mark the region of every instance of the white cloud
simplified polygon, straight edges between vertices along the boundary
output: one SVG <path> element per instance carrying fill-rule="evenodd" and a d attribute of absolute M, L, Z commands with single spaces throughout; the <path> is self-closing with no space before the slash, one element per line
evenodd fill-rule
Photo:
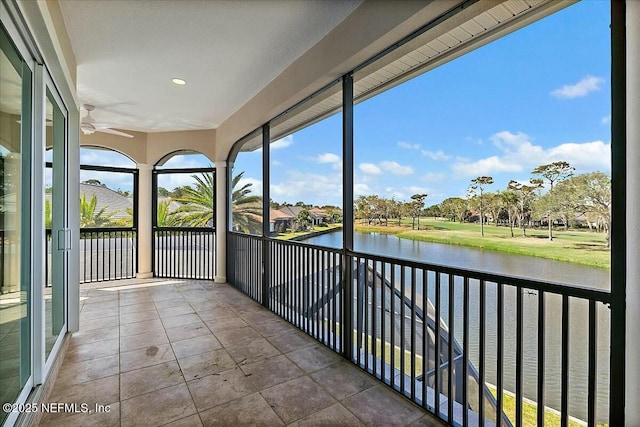
<path fill-rule="evenodd" d="M 293 135 L 290 135 L 275 141 L 270 144 L 270 149 L 279 149 L 288 147 L 293 144 Z"/>
<path fill-rule="evenodd" d="M 392 174 L 397 175 L 410 175 L 414 173 L 413 167 L 401 165 L 394 161 L 384 161 L 379 163 L 381 169 Z"/>
<path fill-rule="evenodd" d="M 556 89 L 551 92 L 551 95 L 557 98 L 566 99 L 570 99 L 585 96 L 591 92 L 596 91 L 600 89 L 600 84 L 604 82 L 603 78 L 588 75 L 575 84 L 571 85 L 565 85 L 560 88 Z"/>
<path fill-rule="evenodd" d="M 201 154 L 190 154 L 188 155 L 177 155 L 172 157 L 161 166 L 164 168 L 194 168 L 209 167 L 213 166 L 213 162 L 205 156 Z"/>
<path fill-rule="evenodd" d="M 521 132 L 515 134 L 508 131 L 503 131 L 493 135 L 491 139 L 493 143 L 502 153 L 474 161 L 467 159 L 458 159 L 452 166 L 452 170 L 456 178 L 468 178 L 476 176 L 504 173 L 514 173 L 527 172 L 540 165 L 558 161 L 567 161 L 579 171 L 610 170 L 610 145 L 601 141 L 596 141 L 581 143 L 567 143 L 546 149 L 541 146 L 532 143 L 529 136 Z"/>
<path fill-rule="evenodd" d="M 435 151 L 435 152 L 424 149 L 421 148 L 420 144 L 413 144 L 401 141 L 397 143 L 398 147 L 409 150 L 418 151 L 424 156 L 431 158 L 433 160 L 447 160 L 451 157 L 447 155 L 441 150 Z"/>
<path fill-rule="evenodd" d="M 362 163 L 359 165 L 359 169 L 363 172 L 367 174 L 375 175 L 379 175 L 383 172 L 382 171 L 379 167 L 372 163 Z"/>
<path fill-rule="evenodd" d="M 552 148 L 548 150 L 549 162 L 561 160 L 566 161 L 579 170 L 596 170 L 606 171 L 610 169 L 611 145 L 598 140 L 597 141 L 582 143 L 566 143 Z"/>
<path fill-rule="evenodd" d="M 442 182 L 446 179 L 446 175 L 442 173 L 426 173 L 419 179 L 423 182 L 428 183 L 438 183 Z"/>
<path fill-rule="evenodd" d="M 428 194 L 430 190 L 429 189 L 425 187 L 415 186 L 409 186 L 404 188 L 406 191 L 412 195 L 415 194 Z"/>
<path fill-rule="evenodd" d="M 312 161 L 322 164 L 332 164 L 332 169 L 338 172 L 342 172 L 342 162 L 341 158 L 337 155 L 332 153 L 324 153 L 312 158 Z"/>
<path fill-rule="evenodd" d="M 363 183 L 358 183 L 354 184 L 354 194 L 356 197 L 360 195 L 363 195 L 372 194 L 372 191 L 368 185 Z"/>
<path fill-rule="evenodd" d="M 303 201 L 306 203 L 321 205 L 327 204 L 340 205 L 342 198 L 342 177 L 338 174 L 333 174 L 325 175 L 295 171 L 291 171 L 285 180 L 276 183 L 272 182 L 270 187 L 271 197 L 280 202 L 286 201 L 291 202 Z"/>
<path fill-rule="evenodd" d="M 126 173 L 119 173 L 99 171 L 80 170 L 80 182 L 82 182 L 91 179 L 96 179 L 107 186 L 109 188 L 115 190 L 119 189 L 126 190 L 133 190 L 133 175 Z M 47 172 L 45 179 L 45 186 L 52 186 L 51 174 Z"/>
<path fill-rule="evenodd" d="M 611 114 L 608 115 L 601 118 L 601 123 L 604 124 L 610 124 L 611 122 Z"/>
<path fill-rule="evenodd" d="M 427 150 L 421 150 L 422 155 L 426 156 L 432 159 L 433 160 L 447 160 L 451 158 L 451 156 L 447 155 L 441 150 L 435 151 L 435 152 Z"/>
<path fill-rule="evenodd" d="M 135 168 L 136 164 L 128 157 L 118 152 L 110 150 L 85 147 L 80 147 L 80 164 L 120 167 Z M 51 161 L 52 150 L 46 150 L 46 160 Z"/>
<path fill-rule="evenodd" d="M 262 181 L 251 177 L 243 177 L 243 178 L 239 180 L 237 185 L 235 188 L 239 189 L 244 187 L 245 185 L 250 184 L 251 195 L 257 195 L 262 196 Z"/>
<path fill-rule="evenodd" d="M 463 162 L 457 163 L 452 166 L 452 170 L 456 176 L 470 177 L 475 176 L 491 175 L 496 173 L 507 172 L 522 172 L 522 166 L 518 164 L 511 164 L 497 156 L 491 156 L 491 157 L 468 163 Z"/>
<path fill-rule="evenodd" d="M 418 144 L 412 144 L 405 142 L 400 141 L 397 144 L 398 147 L 411 150 L 418 150 L 420 149 L 420 145 Z"/>
<path fill-rule="evenodd" d="M 339 163 L 341 162 L 341 158 L 337 155 L 332 153 L 323 153 L 325 154 L 321 154 L 316 157 L 316 161 L 319 163 Z"/>

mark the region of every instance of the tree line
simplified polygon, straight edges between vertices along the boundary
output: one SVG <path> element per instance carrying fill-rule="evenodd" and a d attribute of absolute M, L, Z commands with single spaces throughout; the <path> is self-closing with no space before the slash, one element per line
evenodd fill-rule
<path fill-rule="evenodd" d="M 527 229 L 536 226 L 547 226 L 549 240 L 553 239 L 553 225 L 559 225 L 567 229 L 571 226 L 585 226 L 594 231 L 607 233 L 607 242 L 610 243 L 611 214 L 611 179 L 609 175 L 599 171 L 574 175 L 575 170 L 568 162 L 558 161 L 537 167 L 530 172 L 532 176 L 528 182 L 510 181 L 506 188 L 490 191 L 494 182 L 491 176 L 480 176 L 471 180 L 466 197 L 450 197 L 437 204 L 424 208 L 424 201 L 427 195 L 414 195 L 408 203 L 373 195 L 363 195 L 358 197 L 354 206 L 357 219 L 366 224 L 388 225 L 389 221 L 396 222 L 399 226 L 403 218 L 412 218 L 412 228 L 419 227 L 419 216 L 432 216 L 460 222 L 479 222 L 484 236 L 484 225 L 490 223 L 496 226 L 504 225 L 510 227 L 512 237 L 516 236 L 513 229 L 520 229 L 523 236 L 526 236 Z"/>

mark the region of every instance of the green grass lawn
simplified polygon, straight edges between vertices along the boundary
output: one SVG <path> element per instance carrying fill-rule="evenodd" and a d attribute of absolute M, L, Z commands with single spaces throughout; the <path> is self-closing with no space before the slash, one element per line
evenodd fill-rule
<path fill-rule="evenodd" d="M 396 345 L 392 350 L 390 343 L 386 342 L 382 343 L 380 339 L 376 338 L 375 342 L 376 356 L 385 363 L 390 364 L 393 357 L 396 370 L 401 368 L 402 349 Z M 535 427 L 537 422 L 537 403 L 525 400 L 523 402 L 523 426 L 530 426 Z M 515 425 L 516 397 L 510 393 L 503 393 L 503 411 Z M 561 417 L 557 412 L 547 409 L 545 411 L 545 426 L 552 427 L 560 427 L 561 423 Z M 405 365 L 404 370 L 405 374 L 411 376 L 411 352 L 404 350 Z M 418 376 L 422 374 L 422 365 L 423 363 L 421 355 L 415 355 L 415 375 Z M 372 337 L 362 334 L 361 338 L 363 346 L 365 343 L 365 339 L 368 338 L 368 352 L 372 353 L 374 341 Z M 585 423 L 570 419 L 569 424 L 570 427 L 583 427 Z M 487 385 L 494 397 L 497 397 L 495 386 Z M 355 329 L 353 333 L 354 344 L 357 343 L 357 332 Z M 336 330 L 339 334 L 340 328 L 339 323 L 336 321 Z M 604 427 L 602 424 L 597 426 Z M 384 346 L 384 355 L 382 349 Z"/>
<path fill-rule="evenodd" d="M 326 231 L 335 229 L 343 227 L 341 223 L 334 224 L 329 224 L 325 227 L 318 226 L 314 226 L 312 230 L 308 231 L 298 232 L 279 233 L 273 238 L 281 240 L 290 240 L 294 238 L 299 237 L 315 232 L 322 231 Z"/>
<path fill-rule="evenodd" d="M 522 425 L 526 427 L 535 427 L 537 424 L 537 405 L 535 402 L 527 401 L 523 401 L 522 416 Z M 511 394 L 503 393 L 503 411 L 515 425 L 516 398 Z M 544 423 L 545 427 L 561 427 L 561 418 L 559 414 L 554 411 L 547 409 L 544 416 Z M 577 421 L 570 418 L 568 423 L 569 427 L 582 427 L 586 425 L 586 423 Z M 489 389 L 496 398 L 496 388 L 492 386 L 488 386 Z M 598 427 L 604 427 L 607 425 L 597 424 Z"/>
<path fill-rule="evenodd" d="M 366 226 L 356 223 L 355 227 L 356 231 L 394 234 L 401 238 L 471 247 L 550 259 L 603 268 L 610 268 L 610 252 L 606 246 L 606 234 L 575 230 L 554 230 L 554 240 L 548 241 L 547 229 L 528 229 L 525 237 L 520 229 L 514 229 L 515 238 L 511 236 L 509 227 L 503 226 L 497 227 L 490 224 L 484 226 L 485 236 L 481 236 L 480 224 L 462 223 L 422 218 L 420 222 L 420 230 L 412 230 L 410 222 L 405 222 L 400 228 L 395 221 L 391 226 Z"/>

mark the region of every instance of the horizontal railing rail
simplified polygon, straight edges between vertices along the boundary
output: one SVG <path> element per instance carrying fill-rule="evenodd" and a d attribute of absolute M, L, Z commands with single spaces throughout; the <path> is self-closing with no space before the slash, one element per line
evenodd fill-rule
<path fill-rule="evenodd" d="M 154 227 L 153 233 L 154 237 L 154 276 L 168 278 L 201 279 L 213 280 L 216 274 L 216 240 L 215 229 L 211 227 Z"/>
<path fill-rule="evenodd" d="M 604 290 L 562 284 L 353 251 L 340 250 L 231 232 L 228 236 L 230 283 L 332 349 L 343 354 L 360 367 L 451 425 L 522 425 L 533 421 L 524 414 L 533 411 L 536 425 L 543 425 L 548 416 L 556 416 L 560 425 L 568 425 L 570 417 L 586 420 L 589 426 L 606 423 L 608 411 L 608 366 L 610 293 Z M 262 265 L 264 252 L 268 255 L 269 266 Z M 341 319 L 353 319 L 349 325 L 342 324 Z M 344 277 L 351 277 L 351 283 L 344 283 Z"/>
<path fill-rule="evenodd" d="M 458 275 L 488 282 L 507 282 L 511 285 L 532 290 L 554 293 L 571 297 L 587 299 L 609 304 L 611 301 L 611 296 L 610 292 L 604 290 L 578 286 L 570 284 L 543 281 L 522 277 L 510 275 L 503 275 L 471 269 L 467 269 L 437 264 L 401 259 L 380 255 L 375 255 L 353 251 L 347 251 L 349 256 L 356 257 L 375 257 L 377 261 L 395 264 L 401 264 L 407 267 L 424 269 L 436 271 L 447 274 Z"/>

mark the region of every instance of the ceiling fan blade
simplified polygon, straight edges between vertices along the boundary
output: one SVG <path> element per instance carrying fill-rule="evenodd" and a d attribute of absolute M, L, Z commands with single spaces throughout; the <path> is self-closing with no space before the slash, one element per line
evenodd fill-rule
<path fill-rule="evenodd" d="M 108 128 L 101 128 L 103 129 L 97 128 L 96 131 L 99 132 L 112 134 L 120 136 L 129 138 L 133 138 L 134 136 L 129 134 L 112 129 Z"/>

